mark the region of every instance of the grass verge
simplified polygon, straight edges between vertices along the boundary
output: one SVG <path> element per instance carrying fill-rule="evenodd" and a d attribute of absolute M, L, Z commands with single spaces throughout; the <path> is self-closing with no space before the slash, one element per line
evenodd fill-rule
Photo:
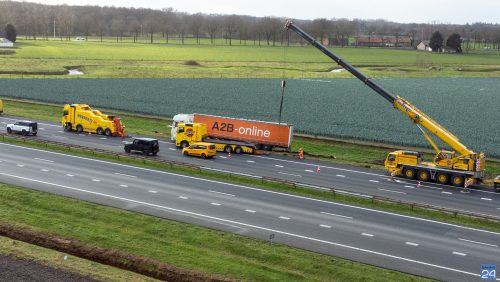
<path fill-rule="evenodd" d="M 44 265 L 85 276 L 104 281 L 158 281 L 158 280 L 131 272 L 105 265 L 53 250 L 15 240 L 5 237 L 0 237 L 0 254 L 7 255 L 18 258 L 32 260 Z"/>

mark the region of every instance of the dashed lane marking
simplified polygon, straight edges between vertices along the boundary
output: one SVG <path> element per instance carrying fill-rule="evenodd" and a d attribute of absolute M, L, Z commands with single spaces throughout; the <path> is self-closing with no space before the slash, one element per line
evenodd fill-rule
<path fill-rule="evenodd" d="M 256 211 L 254 210 L 247 209 L 244 211 L 251 213 L 256 213 Z"/>
<path fill-rule="evenodd" d="M 454 193 L 451 192 L 443 191 L 440 193 L 445 194 L 449 194 L 450 195 Z"/>
<path fill-rule="evenodd" d="M 481 198 L 481 200 L 485 200 L 490 201 L 493 199 L 489 198 Z"/>
<path fill-rule="evenodd" d="M 419 246 L 419 244 L 411 242 L 406 242 L 405 244 L 412 246 Z"/>
<path fill-rule="evenodd" d="M 321 224 L 320 227 L 327 228 L 332 228 L 330 227 L 332 226 L 328 225 Z"/>
<path fill-rule="evenodd" d="M 338 177 L 345 178 L 347 176 L 343 175 L 338 175 L 340 174 L 336 175 Z"/>
<path fill-rule="evenodd" d="M 387 192 L 396 193 L 403 194 L 407 194 L 407 193 L 399 191 L 390 190 L 386 189 L 378 188 L 378 190 Z"/>
<path fill-rule="evenodd" d="M 210 193 L 214 193 L 228 196 L 235 197 L 235 195 L 227 193 L 220 192 L 212 190 L 209 190 Z"/>
<path fill-rule="evenodd" d="M 75 176 L 72 174 L 66 174 L 66 176 L 71 177 Z"/>
<path fill-rule="evenodd" d="M 281 165 L 275 165 L 275 167 L 283 168 L 283 166 Z"/>
<path fill-rule="evenodd" d="M 322 214 L 334 216 L 344 218 L 352 219 L 352 217 L 340 215 L 326 212 L 319 212 Z"/>
<path fill-rule="evenodd" d="M 115 172 L 114 174 L 116 175 L 128 177 L 133 178 L 137 178 L 137 176 L 131 175 L 126 174 L 118 173 Z"/>
<path fill-rule="evenodd" d="M 33 158 L 36 160 L 47 162 L 54 163 L 54 161 L 40 158 Z"/>
<path fill-rule="evenodd" d="M 159 192 L 154 190 L 149 190 L 148 192 L 156 194 L 157 193 Z"/>
<path fill-rule="evenodd" d="M 92 179 L 93 182 L 101 182 L 101 180 L 97 179 Z"/>
<path fill-rule="evenodd" d="M 365 233 L 361 233 L 361 235 L 369 237 L 374 237 L 374 235 L 373 234 Z"/>
<path fill-rule="evenodd" d="M 128 187 L 128 185 L 122 184 L 118 186 L 126 188 Z"/>
<path fill-rule="evenodd" d="M 315 172 L 312 170 L 303 170 L 306 172 Z"/>
<path fill-rule="evenodd" d="M 290 218 L 288 217 L 281 216 L 278 218 L 286 220 L 290 220 Z"/>
<path fill-rule="evenodd" d="M 286 173 L 282 172 L 278 172 L 278 174 L 286 175 L 298 177 L 303 177 L 301 175 Z"/>
<path fill-rule="evenodd" d="M 221 206 L 221 204 L 219 203 L 212 202 L 211 205 L 217 206 Z"/>
<path fill-rule="evenodd" d="M 377 180 L 369 180 L 370 182 L 379 183 L 379 181 Z"/>
<path fill-rule="evenodd" d="M 452 252 L 454 255 L 465 256 L 467 255 L 464 253 L 454 251 Z"/>

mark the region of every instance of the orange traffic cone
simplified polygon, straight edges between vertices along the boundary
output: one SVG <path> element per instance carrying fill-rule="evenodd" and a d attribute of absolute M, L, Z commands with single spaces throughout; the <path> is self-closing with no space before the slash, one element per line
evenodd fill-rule
<path fill-rule="evenodd" d="M 320 173 L 320 166 L 317 166 L 316 172 L 319 173 Z"/>

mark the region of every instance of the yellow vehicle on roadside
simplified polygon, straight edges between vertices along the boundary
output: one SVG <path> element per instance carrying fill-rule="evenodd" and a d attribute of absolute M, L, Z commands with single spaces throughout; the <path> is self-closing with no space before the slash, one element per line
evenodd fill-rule
<path fill-rule="evenodd" d="M 3 102 L 0 98 L 0 116 L 3 112 Z"/>
<path fill-rule="evenodd" d="M 494 180 L 494 187 L 496 191 L 496 192 L 500 193 L 500 175 L 498 175 Z"/>
<path fill-rule="evenodd" d="M 182 153 L 183 155 L 188 156 L 197 156 L 203 158 L 203 159 L 208 158 L 212 158 L 216 155 L 216 151 L 215 144 L 211 143 L 203 142 L 196 142 L 198 143 L 194 143 L 188 147 L 183 148 Z"/>

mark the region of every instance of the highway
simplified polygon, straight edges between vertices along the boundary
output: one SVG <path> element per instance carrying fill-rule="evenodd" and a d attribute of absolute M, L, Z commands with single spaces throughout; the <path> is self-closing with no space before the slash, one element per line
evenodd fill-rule
<path fill-rule="evenodd" d="M 464 281 L 479 280 L 480 264 L 500 264 L 500 234 L 493 232 L 464 227 L 343 204 L 292 195 L 160 171 L 35 149 L 0 143 L 0 182 L 12 184 L 89 201 L 200 225 L 266 240 L 274 233 L 274 241 L 309 250 L 446 281 Z"/>
<path fill-rule="evenodd" d="M 378 196 L 407 201 L 496 216 L 500 216 L 500 194 L 483 187 L 475 188 L 469 193 L 463 193 L 460 189 L 451 186 L 432 183 L 422 183 L 419 187 L 416 181 L 404 179 L 391 180 L 383 170 L 363 168 L 313 160 L 301 160 L 288 156 L 283 156 L 278 154 L 262 155 L 232 155 L 229 159 L 226 154 L 221 153 L 213 160 L 206 160 L 182 156 L 174 144 L 168 141 L 160 141 L 160 153 L 156 158 L 187 163 L 205 167 L 211 169 L 289 180 L 316 186 L 331 187 L 352 192 Z M 84 146 L 118 152 L 123 152 L 123 142 L 121 138 L 64 132 L 59 124 L 40 122 L 38 135 L 34 138 Z M 20 118 L 4 116 L 0 118 L 0 122 L 3 126 Z M 320 172 L 316 172 L 319 166 Z"/>

